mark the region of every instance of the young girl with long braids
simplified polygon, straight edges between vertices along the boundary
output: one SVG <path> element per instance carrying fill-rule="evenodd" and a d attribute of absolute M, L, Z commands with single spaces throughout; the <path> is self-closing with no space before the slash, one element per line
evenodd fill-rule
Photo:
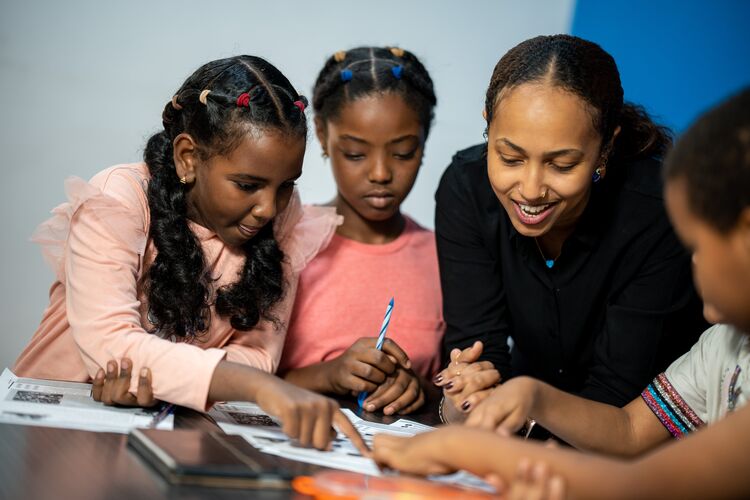
<path fill-rule="evenodd" d="M 344 219 L 329 245 L 303 270 L 279 370 L 288 381 L 319 392 L 345 394 L 369 391 L 363 407 L 370 411 L 383 408 L 385 414 L 408 413 L 422 405 L 424 398 L 420 377 L 430 377 L 438 367 L 440 342 L 444 328 L 434 235 L 401 212 L 400 207 L 414 183 L 423 159 L 424 146 L 431 126 L 436 99 L 431 78 L 422 63 L 411 52 L 395 47 L 361 47 L 332 54 L 317 77 L 313 99 L 316 131 L 325 157 L 330 159 L 338 191 L 331 204 Z M 395 301 L 387 337 L 381 352 L 374 347 L 383 315 L 391 296 Z"/>
<path fill-rule="evenodd" d="M 293 185 L 301 173 L 307 130 L 305 114 L 306 102 L 277 68 L 259 57 L 239 56 L 206 63 L 191 75 L 163 109 L 163 130 L 149 138 L 142 163 L 113 166 L 99 173 L 89 182 L 74 178 L 65 183 L 69 201 L 54 210 L 54 217 L 40 226 L 35 236 L 57 275 L 41 325 L 17 361 L 14 371 L 21 376 L 78 381 L 92 381 L 101 388 L 104 378 L 125 388 L 104 401 L 122 404 L 148 404 L 157 399 L 201 410 L 216 400 L 251 400 L 282 420 L 284 431 L 305 445 L 328 447 L 333 421 L 364 450 L 363 442 L 334 401 L 301 389 L 272 375 L 278 364 L 299 272 L 311 257 L 329 240 L 336 226 L 322 209 L 303 210 Z"/>

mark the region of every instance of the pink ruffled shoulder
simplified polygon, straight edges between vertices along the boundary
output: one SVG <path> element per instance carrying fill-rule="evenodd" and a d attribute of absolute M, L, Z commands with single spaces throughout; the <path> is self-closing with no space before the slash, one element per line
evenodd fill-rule
<path fill-rule="evenodd" d="M 147 242 L 148 214 L 128 206 L 120 199 L 104 192 L 95 182 L 102 174 L 106 174 L 106 183 L 112 178 L 112 172 L 104 171 L 89 182 L 77 177 L 71 177 L 65 180 L 64 186 L 68 201 L 59 205 L 51 211 L 52 217 L 39 225 L 32 235 L 31 240 L 40 245 L 44 259 L 53 270 L 57 279 L 63 283 L 65 279 L 64 257 L 74 215 L 84 207 L 99 227 L 100 233 L 113 238 L 142 256 Z M 144 189 L 132 178 L 127 184 L 132 184 L 132 189 Z M 92 246 L 97 243 L 92 241 Z"/>
<path fill-rule="evenodd" d="M 299 273 L 322 250 L 327 247 L 335 233 L 337 227 L 343 223 L 343 216 L 337 214 L 334 207 L 324 207 L 308 205 L 302 205 L 298 192 L 295 190 L 285 211 L 276 218 L 274 227 L 277 240 L 289 260 L 293 273 Z"/>

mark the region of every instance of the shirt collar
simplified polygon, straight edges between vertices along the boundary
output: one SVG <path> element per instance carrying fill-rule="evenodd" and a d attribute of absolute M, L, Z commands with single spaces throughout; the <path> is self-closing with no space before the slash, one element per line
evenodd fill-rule
<path fill-rule="evenodd" d="M 193 221 L 188 220 L 188 225 L 191 231 L 195 234 L 199 241 L 206 241 L 218 237 L 215 232 Z"/>

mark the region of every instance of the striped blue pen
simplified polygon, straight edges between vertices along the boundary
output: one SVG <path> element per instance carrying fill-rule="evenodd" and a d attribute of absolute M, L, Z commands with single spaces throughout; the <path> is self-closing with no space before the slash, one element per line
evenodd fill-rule
<path fill-rule="evenodd" d="M 386 333 L 390 320 L 392 312 L 394 305 L 394 298 L 392 297 L 389 302 L 387 308 L 380 330 L 377 340 L 376 345 L 376 350 L 381 350 L 384 342 Z M 361 391 L 358 396 L 358 404 L 359 408 L 363 408 L 363 404 L 368 394 L 366 391 Z"/>
<path fill-rule="evenodd" d="M 149 428 L 157 428 L 160 423 L 164 420 L 170 415 L 174 413 L 175 405 L 169 403 L 163 402 L 158 412 L 154 414 L 151 422 Z"/>

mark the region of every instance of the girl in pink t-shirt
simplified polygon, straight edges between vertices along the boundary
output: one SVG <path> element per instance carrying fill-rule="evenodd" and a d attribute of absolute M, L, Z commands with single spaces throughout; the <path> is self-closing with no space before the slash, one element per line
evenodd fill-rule
<path fill-rule="evenodd" d="M 361 390 L 370 393 L 362 406 L 370 412 L 383 407 L 385 414 L 408 413 L 423 405 L 424 397 L 420 377 L 430 377 L 438 367 L 440 344 L 444 328 L 441 309 L 441 295 L 434 235 L 400 212 L 400 206 L 412 188 L 422 162 L 424 144 L 430 129 L 436 99 L 431 78 L 420 61 L 412 53 L 398 48 L 362 47 L 331 55 L 317 78 L 313 101 L 316 130 L 325 158 L 330 158 L 338 192 L 331 204 L 344 219 L 330 243 L 302 272 L 279 370 L 288 381 L 320 392 L 357 395 Z M 374 345 L 390 297 L 396 298 L 387 337 L 380 352 Z"/>
<path fill-rule="evenodd" d="M 282 420 L 284 431 L 304 444 L 323 449 L 329 445 L 334 421 L 364 451 L 364 443 L 334 401 L 299 388 L 271 375 L 278 363 L 299 272 L 313 255 L 327 243 L 336 227 L 321 209 L 303 210 L 293 186 L 301 173 L 307 130 L 304 100 L 280 71 L 260 57 L 240 56 L 209 62 L 190 76 L 163 110 L 163 129 L 148 140 L 143 163 L 110 167 L 88 182 L 74 178 L 65 185 L 71 201 L 56 208 L 54 217 L 40 227 L 36 235 L 57 275 L 41 325 L 15 365 L 17 375 L 90 382 L 105 393 L 96 395 L 107 403 L 148 405 L 157 399 L 202 410 L 216 400 L 251 400 Z"/>

